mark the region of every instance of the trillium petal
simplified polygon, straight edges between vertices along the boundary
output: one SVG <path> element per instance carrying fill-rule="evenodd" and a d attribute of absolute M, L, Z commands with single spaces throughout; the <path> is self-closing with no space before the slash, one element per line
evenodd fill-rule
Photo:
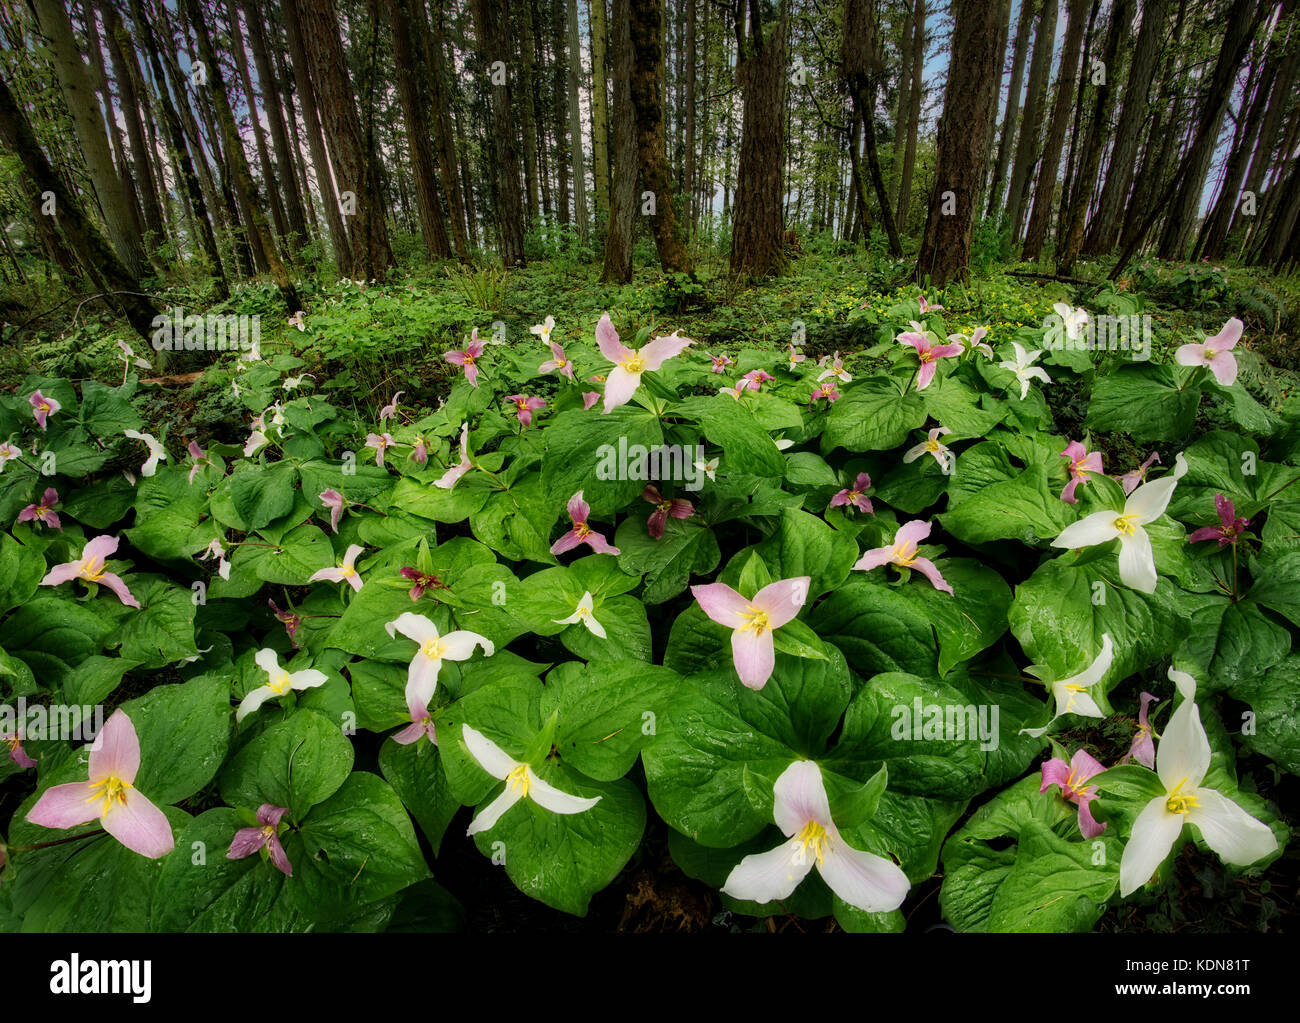
<path fill-rule="evenodd" d="M 449 633 L 442 637 L 441 641 L 445 648 L 442 655 L 446 659 L 457 661 L 468 660 L 473 654 L 475 646 L 481 646 L 486 656 L 492 656 L 494 652 L 494 644 L 485 637 L 475 632 L 464 630 L 458 630 Z"/>
<path fill-rule="evenodd" d="M 578 534 L 577 529 L 571 529 L 557 540 L 550 549 L 551 553 L 557 555 L 566 552 L 580 545 L 584 542 L 584 538 Z"/>
<path fill-rule="evenodd" d="M 861 911 L 871 913 L 888 912 L 899 908 L 906 897 L 910 884 L 904 872 L 893 862 L 880 856 L 851 848 L 841 840 L 832 842 L 818 868 L 824 881 L 840 899 Z"/>
<path fill-rule="evenodd" d="M 851 567 L 855 570 L 869 571 L 891 562 L 893 558 L 893 547 L 884 547 L 870 550 L 864 553 L 860 559 Z"/>
<path fill-rule="evenodd" d="M 720 891 L 732 897 L 762 904 L 788 898 L 812 869 L 816 858 L 809 856 L 800 857 L 800 862 L 795 862 L 803 844 L 794 837 L 787 842 L 767 852 L 748 855 L 734 867 Z"/>
<path fill-rule="evenodd" d="M 809 590 L 810 576 L 804 576 L 774 582 L 762 588 L 755 596 L 751 605 L 767 613 L 770 629 L 779 628 L 794 619 L 807 600 Z"/>
<path fill-rule="evenodd" d="M 135 727 L 125 712 L 119 709 L 110 716 L 90 747 L 89 760 L 89 777 L 92 782 L 110 776 L 115 777 L 129 784 L 134 782 L 140 766 L 140 747 Z"/>
<path fill-rule="evenodd" d="M 1157 749 L 1156 772 L 1168 791 L 1186 780 L 1184 787 L 1198 787 L 1208 770 L 1211 758 L 1211 748 L 1199 714 L 1199 709 L 1194 700 L 1184 698 L 1169 719 Z"/>
<path fill-rule="evenodd" d="M 752 631 L 735 630 L 732 634 L 733 661 L 741 682 L 749 688 L 757 690 L 764 686 L 774 670 L 775 656 L 774 642 L 770 631 L 765 631 L 760 635 Z"/>
<path fill-rule="evenodd" d="M 291 864 L 277 835 L 271 835 L 267 844 L 270 859 L 273 865 L 288 877 L 292 877 L 293 872 Z"/>
<path fill-rule="evenodd" d="M 937 590 L 953 595 L 953 590 L 951 586 L 944 578 L 935 564 L 926 558 L 917 557 L 909 567 L 919 572 L 926 577 Z"/>
<path fill-rule="evenodd" d="M 490 803 L 478 812 L 467 829 L 467 837 L 488 830 L 494 826 L 504 814 L 522 798 L 518 789 L 513 786 L 507 785 L 503 791 Z"/>
<path fill-rule="evenodd" d="M 470 753 L 485 771 L 497 779 L 505 779 L 513 769 L 519 766 L 517 761 L 508 756 L 497 744 L 467 724 L 462 724 L 462 738 Z"/>
<path fill-rule="evenodd" d="M 746 624 L 745 611 L 751 606 L 751 602 L 737 591 L 722 582 L 691 586 L 691 592 L 704 612 L 710 619 L 727 628 L 735 630 Z"/>
<path fill-rule="evenodd" d="M 1208 365 L 1217 382 L 1222 386 L 1227 387 L 1234 383 L 1238 374 L 1238 366 L 1234 356 L 1228 351 L 1219 351 L 1209 358 Z"/>
<path fill-rule="evenodd" d="M 1143 886 L 1169 854 L 1182 829 L 1183 815 L 1169 812 L 1166 806 L 1167 796 L 1161 795 L 1148 803 L 1134 821 L 1130 838 L 1123 851 L 1120 867 L 1120 895 L 1125 897 Z"/>
<path fill-rule="evenodd" d="M 1083 686 L 1093 686 L 1103 678 L 1112 666 L 1114 654 L 1114 646 L 1109 634 L 1105 632 L 1102 636 L 1102 644 L 1098 655 L 1086 669 L 1075 676 L 1062 680 L 1059 684 L 1073 684 Z"/>
<path fill-rule="evenodd" d="M 40 580 L 40 585 L 47 586 L 60 585 L 80 577 L 81 564 L 79 560 L 55 566 Z"/>
<path fill-rule="evenodd" d="M 96 582 L 113 592 L 124 605 L 139 609 L 141 606 L 131 593 L 125 583 L 118 575 L 111 573 L 104 573 Z"/>
<path fill-rule="evenodd" d="M 561 791 L 539 777 L 528 767 L 529 790 L 528 797 L 545 809 L 558 814 L 569 815 L 580 813 L 592 808 L 599 802 L 602 797 L 581 797 Z"/>
<path fill-rule="evenodd" d="M 677 356 L 693 343 L 692 339 L 680 337 L 675 334 L 655 338 L 640 349 L 639 354 L 644 361 L 647 369 L 651 371 L 658 370 L 667 359 Z"/>
<path fill-rule="evenodd" d="M 408 667 L 408 677 L 405 694 L 408 704 L 417 699 L 426 705 L 431 701 L 436 690 L 437 678 L 441 665 L 441 658 L 431 658 L 421 650 L 414 655 Z"/>
<path fill-rule="evenodd" d="M 1211 789 L 1197 789 L 1196 796 L 1198 803 L 1187 813 L 1187 821 L 1198 828 L 1207 845 L 1216 852 L 1225 863 L 1242 866 L 1251 864 L 1276 850 L 1278 843 L 1270 828 L 1219 792 Z"/>
<path fill-rule="evenodd" d="M 92 798 L 92 786 L 90 782 L 76 782 L 54 786 L 46 790 L 27 814 L 28 821 L 47 828 L 66 829 L 88 823 L 98 818 L 102 808 L 102 802 Z"/>
<path fill-rule="evenodd" d="M 1122 583 L 1134 589 L 1149 594 L 1155 591 L 1158 581 L 1150 540 L 1144 529 L 1138 526 L 1132 534 L 1121 534 L 1121 546 L 1119 554 L 1119 572 Z"/>
<path fill-rule="evenodd" d="M 437 640 L 439 636 L 437 628 L 432 621 L 425 616 L 410 612 L 404 612 L 396 619 L 387 623 L 385 627 L 391 638 L 397 633 L 422 645 L 429 639 Z"/>
<path fill-rule="evenodd" d="M 595 330 L 595 335 L 598 347 L 602 355 L 611 362 L 617 363 L 633 354 L 631 350 L 622 344 L 608 314 L 604 313 L 598 323 Z"/>
<path fill-rule="evenodd" d="M 820 769 L 814 761 L 795 761 L 781 773 L 774 785 L 774 807 L 773 814 L 775 822 L 785 835 L 794 836 L 811 820 L 827 828 L 832 825 L 828 798 Z"/>
<path fill-rule="evenodd" d="M 607 413 L 614 408 L 626 404 L 632 397 L 640 382 L 640 373 L 631 373 L 620 365 L 616 365 L 610 372 L 607 378 L 604 397 L 604 412 Z"/>
<path fill-rule="evenodd" d="M 567 503 L 566 509 L 573 523 L 585 523 L 590 515 L 590 507 L 584 498 L 584 492 L 580 490 L 571 497 Z"/>
<path fill-rule="evenodd" d="M 290 685 L 293 690 L 306 690 L 321 686 L 329 679 L 325 673 L 315 669 L 302 669 L 290 675 Z"/>
<path fill-rule="evenodd" d="M 130 850 L 153 860 L 167 855 L 174 847 L 174 839 L 171 827 L 165 814 L 146 797 L 134 788 L 126 789 L 124 802 L 115 802 L 103 817 L 103 826 L 105 830 Z"/>
<path fill-rule="evenodd" d="M 279 665 L 278 656 L 275 651 L 269 648 L 262 648 L 255 655 L 254 661 L 260 669 L 267 673 L 268 677 L 273 677 L 281 670 Z"/>
<path fill-rule="evenodd" d="M 238 830 L 233 837 L 231 845 L 226 855 L 227 859 L 235 860 L 245 858 L 257 852 L 266 844 L 267 836 L 262 827 L 249 827 Z"/>
<path fill-rule="evenodd" d="M 1073 549 L 1097 545 L 1114 539 L 1120 535 L 1120 531 L 1114 524 L 1119 515 L 1113 511 L 1104 511 L 1091 514 L 1066 527 L 1050 546 L 1060 548 Z"/>
<path fill-rule="evenodd" d="M 277 695 L 269 686 L 261 686 L 249 692 L 242 700 L 235 714 L 236 722 L 240 722 L 246 717 L 260 708 L 263 704 Z"/>

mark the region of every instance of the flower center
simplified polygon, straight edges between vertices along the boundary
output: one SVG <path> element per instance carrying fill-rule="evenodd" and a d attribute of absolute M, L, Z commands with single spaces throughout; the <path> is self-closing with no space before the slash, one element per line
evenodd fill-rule
<path fill-rule="evenodd" d="M 511 770 L 506 779 L 508 787 L 518 790 L 521 797 L 527 797 L 531 787 L 531 781 L 526 764 L 520 764 Z"/>
<path fill-rule="evenodd" d="M 40 412 L 46 413 L 50 413 L 51 407 L 48 403 L 44 402 L 40 402 L 37 407 Z"/>
<path fill-rule="evenodd" d="M 422 645 L 421 652 L 427 657 L 431 659 L 438 659 L 442 657 L 446 650 L 446 645 L 436 638 L 425 639 Z"/>
<path fill-rule="evenodd" d="M 930 349 L 928 348 L 918 352 L 919 359 L 923 363 L 927 363 L 933 361 L 935 357 Z"/>
<path fill-rule="evenodd" d="M 466 352 L 464 355 L 464 360 L 466 365 L 473 365 L 475 361 L 475 356 Z"/>
<path fill-rule="evenodd" d="M 633 354 L 624 359 L 620 364 L 628 373 L 637 374 L 644 372 L 646 367 L 644 359 L 638 354 Z"/>
<path fill-rule="evenodd" d="M 1072 462 L 1072 473 L 1077 477 L 1083 477 L 1089 474 L 1091 470 L 1087 469 L 1082 466 L 1082 460 L 1076 460 Z"/>
<path fill-rule="evenodd" d="M 125 806 L 126 800 L 126 791 L 132 788 L 131 784 L 115 776 L 107 776 L 92 784 L 90 797 L 85 802 L 104 802 L 100 817 L 106 817 L 112 807 L 115 800 Z"/>
<path fill-rule="evenodd" d="M 83 561 L 81 573 L 83 579 L 90 582 L 96 582 L 102 578 L 106 571 L 106 564 L 97 556 L 93 556 Z"/>
<path fill-rule="evenodd" d="M 1067 700 L 1066 712 L 1071 712 L 1078 698 L 1082 696 L 1089 687 L 1085 685 L 1074 683 L 1070 683 L 1064 687 L 1069 693 Z"/>
<path fill-rule="evenodd" d="M 283 695 L 291 689 L 291 680 L 289 675 L 286 671 L 282 670 L 272 676 L 268 684 L 272 691 L 277 695 Z"/>
<path fill-rule="evenodd" d="M 918 548 L 912 541 L 907 541 L 901 544 L 897 545 L 893 548 L 894 561 L 897 565 L 905 567 L 911 565 L 917 560 L 918 554 Z"/>
<path fill-rule="evenodd" d="M 1092 791 L 1092 787 L 1086 785 L 1086 778 L 1078 776 L 1075 770 L 1072 768 L 1067 777 L 1065 784 L 1066 789 L 1081 798 L 1085 797 Z"/>
<path fill-rule="evenodd" d="M 579 538 L 584 538 L 591 534 L 592 531 L 586 522 L 574 522 L 574 531 Z"/>
<path fill-rule="evenodd" d="M 794 858 L 795 862 L 801 865 L 808 863 L 810 854 L 815 857 L 818 867 L 822 864 L 830 846 L 828 833 L 822 825 L 815 821 L 808 821 L 797 837 L 800 844 Z"/>
<path fill-rule="evenodd" d="M 1130 535 L 1135 535 L 1140 517 L 1136 514 L 1120 515 L 1113 521 L 1113 525 L 1121 534 Z"/>
<path fill-rule="evenodd" d="M 937 452 L 943 449 L 943 445 L 936 440 L 930 440 L 925 443 L 925 450 L 932 452 Z"/>
<path fill-rule="evenodd" d="M 1199 802 L 1194 792 L 1185 793 L 1181 791 L 1183 786 L 1187 783 L 1188 778 L 1183 778 L 1168 795 L 1166 802 L 1166 808 L 1168 812 L 1178 814 L 1186 814 L 1192 809 L 1198 806 Z"/>
<path fill-rule="evenodd" d="M 339 572 L 346 578 L 352 578 L 356 573 L 354 566 L 346 563 L 339 563 Z"/>
<path fill-rule="evenodd" d="M 738 631 L 742 632 L 751 631 L 757 636 L 761 636 L 766 631 L 770 631 L 771 627 L 768 613 L 751 605 L 741 612 L 741 616 L 745 621 Z"/>

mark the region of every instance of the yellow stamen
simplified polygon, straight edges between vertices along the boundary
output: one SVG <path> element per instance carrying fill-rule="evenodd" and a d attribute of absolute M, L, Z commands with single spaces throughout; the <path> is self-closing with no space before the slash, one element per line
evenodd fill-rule
<path fill-rule="evenodd" d="M 645 371 L 645 360 L 638 354 L 631 354 L 619 363 L 628 373 L 639 374 Z"/>
<path fill-rule="evenodd" d="M 521 764 L 510 771 L 507 777 L 507 786 L 518 790 L 521 797 L 527 797 L 531 787 L 531 782 L 527 765 Z"/>
<path fill-rule="evenodd" d="M 422 645 L 422 653 L 427 657 L 434 659 L 438 659 L 442 657 L 446 650 L 446 645 L 437 638 L 431 638 L 424 641 Z"/>
<path fill-rule="evenodd" d="M 809 851 L 815 858 L 818 866 L 821 866 L 828 851 L 830 843 L 828 834 L 824 826 L 815 821 L 808 821 L 798 835 L 799 847 L 792 861 L 801 865 L 809 863 Z"/>
<path fill-rule="evenodd" d="M 907 541 L 894 547 L 892 552 L 895 564 L 904 567 L 912 565 L 917 559 L 919 551 L 916 545 L 910 541 Z"/>
<path fill-rule="evenodd" d="M 287 671 L 281 670 L 272 677 L 268 684 L 269 688 L 277 695 L 283 695 L 289 691 L 291 687 L 291 680 Z"/>
<path fill-rule="evenodd" d="M 1121 533 L 1127 535 L 1134 535 L 1137 529 L 1139 516 L 1135 514 L 1118 516 L 1113 522 L 1113 526 Z"/>
<path fill-rule="evenodd" d="M 1189 779 L 1185 777 L 1169 792 L 1166 802 L 1166 808 L 1168 812 L 1178 814 L 1186 814 L 1192 809 L 1198 806 L 1199 802 L 1194 792 L 1182 793 L 1182 788 Z"/>
<path fill-rule="evenodd" d="M 938 452 L 944 447 L 938 440 L 928 440 L 925 444 L 925 450 L 932 452 Z"/>
<path fill-rule="evenodd" d="M 97 802 L 102 800 L 103 806 L 100 817 L 106 817 L 112 807 L 115 800 L 125 806 L 126 800 L 126 791 L 132 788 L 131 784 L 113 776 L 108 776 L 92 783 L 91 795 L 85 802 Z"/>
<path fill-rule="evenodd" d="M 93 556 L 83 561 L 81 569 L 81 577 L 85 580 L 91 582 L 96 582 L 102 578 L 106 571 L 106 564 L 97 556 Z"/>
<path fill-rule="evenodd" d="M 742 632 L 753 631 L 756 636 L 761 636 L 764 632 L 772 629 L 767 612 L 753 606 L 747 606 L 745 611 L 741 612 L 741 617 L 745 619 L 745 624 L 736 631 Z"/>
<path fill-rule="evenodd" d="M 356 574 L 356 570 L 352 565 L 345 563 L 339 563 L 339 572 L 346 578 L 350 578 Z"/>

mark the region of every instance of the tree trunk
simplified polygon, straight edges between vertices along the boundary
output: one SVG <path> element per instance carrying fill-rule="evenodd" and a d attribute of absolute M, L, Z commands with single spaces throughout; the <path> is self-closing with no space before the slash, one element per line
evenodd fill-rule
<path fill-rule="evenodd" d="M 880 167 L 875 134 L 875 79 L 884 68 L 880 56 L 874 10 L 871 0 L 844 0 L 841 27 L 841 71 L 845 78 L 853 104 L 855 129 L 860 125 L 865 138 L 866 160 L 888 240 L 890 254 L 896 258 L 902 257 L 902 248 Z M 854 192 L 858 198 L 860 218 L 865 228 L 871 223 L 866 204 L 866 182 L 862 175 L 858 153 L 858 135 L 856 130 L 850 135 L 849 148 Z"/>
<path fill-rule="evenodd" d="M 1168 13 L 1168 0 L 1145 0 L 1142 9 L 1142 20 L 1125 89 L 1111 155 L 1103 180 L 1096 212 L 1089 227 L 1083 251 L 1091 255 L 1109 252 L 1117 244 L 1121 225 L 1121 212 L 1132 182 L 1143 121 L 1150 107 L 1149 96 Z"/>
<path fill-rule="evenodd" d="M 539 195 L 539 164 L 535 121 L 532 25 L 532 4 L 529 0 L 523 4 L 519 19 L 521 28 L 519 42 L 520 93 L 515 96 L 521 115 L 527 224 L 529 230 L 540 216 Z"/>
<path fill-rule="evenodd" d="M 503 0 L 473 0 L 473 14 L 477 29 L 479 53 L 490 70 L 494 62 L 501 61 L 505 69 L 503 73 L 493 75 L 491 104 L 494 130 L 497 193 L 494 204 L 498 219 L 502 262 L 507 268 L 524 263 L 523 234 L 523 213 L 520 183 L 518 133 L 513 121 L 512 92 L 510 81 L 510 60 L 513 50 L 508 35 L 507 8 Z"/>
<path fill-rule="evenodd" d="M 41 33 L 49 45 L 51 60 L 72 120 L 75 135 L 91 179 L 91 184 L 102 215 L 109 239 L 132 278 L 139 278 L 150 271 L 145 248 L 123 181 L 115 167 L 99 106 L 95 98 L 90 76 L 74 38 L 70 19 L 59 0 L 33 0 L 33 7 Z"/>
<path fill-rule="evenodd" d="M 967 275 L 976 202 L 983 169 L 980 163 L 989 119 L 994 118 L 1001 56 L 998 50 L 999 7 L 983 0 L 953 0 L 953 50 L 937 136 L 936 175 L 916 267 L 917 279 L 937 287 Z"/>
<path fill-rule="evenodd" d="M 1026 261 L 1036 260 L 1040 254 L 1045 239 L 1054 199 L 1059 162 L 1072 106 L 1084 28 L 1084 13 L 1087 0 L 1069 0 L 1067 17 L 1068 21 L 1052 117 L 1039 168 L 1033 205 L 1021 258 Z"/>
<path fill-rule="evenodd" d="M 568 42 L 570 54 L 568 65 L 568 103 L 570 124 L 575 218 L 579 242 L 585 248 L 589 242 L 589 225 L 586 186 L 585 159 L 579 91 L 582 74 L 581 52 L 577 11 L 577 0 L 568 0 Z"/>
<path fill-rule="evenodd" d="M 632 61 L 628 8 L 628 0 L 614 0 L 611 39 L 614 58 L 613 151 L 613 185 L 601 280 L 605 283 L 629 284 L 633 276 L 633 241 L 639 168 L 636 122 L 631 93 Z"/>
<path fill-rule="evenodd" d="M 596 193 L 597 223 L 602 223 L 601 218 L 610 216 L 610 190 L 608 88 L 606 68 L 607 52 L 607 35 L 606 0 L 590 0 L 590 18 L 592 67 L 592 101 L 591 105 L 593 164 Z M 694 40 L 688 37 L 688 61 L 692 59 Z M 693 140 L 693 121 L 688 124 L 688 134 Z M 689 0 L 693 20 L 694 0 Z M 686 191 L 689 196 L 689 180 Z M 693 68 L 691 82 L 693 87 Z"/>
<path fill-rule="evenodd" d="M 112 304 L 121 310 L 134 329 L 146 340 L 152 337 L 152 323 L 159 310 L 148 296 L 141 295 L 139 280 L 123 262 L 92 220 L 84 213 L 72 188 L 54 171 L 36 139 L 31 127 L 4 79 L 0 76 L 0 137 L 22 163 L 27 176 L 38 195 L 47 192 L 53 193 L 59 225 L 89 276 L 100 282 Z"/>
<path fill-rule="evenodd" d="M 1058 10 L 1058 0 L 1044 0 L 1038 18 L 1025 101 L 1025 106 L 1007 198 L 1007 222 L 1011 227 L 1010 237 L 1013 242 L 1020 237 L 1024 207 L 1024 200 L 1038 155 L 1048 81 L 1050 75 Z"/>
<path fill-rule="evenodd" d="M 891 209 L 896 208 L 902 176 L 902 165 L 907 133 L 907 122 L 911 108 L 910 91 L 912 75 L 912 47 L 913 35 L 912 0 L 904 0 L 902 8 L 903 23 L 900 30 L 900 60 L 896 101 L 893 124 L 893 143 L 891 153 Z"/>
<path fill-rule="evenodd" d="M 557 195 L 557 210 L 559 223 L 566 226 L 570 223 L 569 200 L 569 140 L 567 120 L 567 73 L 565 56 L 566 10 L 564 0 L 552 0 L 552 48 L 554 63 L 552 82 L 552 103 L 553 129 L 555 137 L 554 158 L 558 186 Z"/>
<path fill-rule="evenodd" d="M 923 90 L 923 68 L 925 53 L 924 39 L 926 12 L 925 0 L 915 0 L 912 53 L 913 60 L 911 85 L 909 90 L 910 108 L 906 143 L 900 179 L 896 220 L 902 232 L 906 233 L 911 197 L 911 187 L 914 170 Z"/>
<path fill-rule="evenodd" d="M 784 177 L 786 127 L 785 123 L 789 14 L 783 4 L 777 23 L 768 30 L 766 40 L 756 4 L 751 4 L 747 39 L 742 37 L 743 28 L 736 26 L 740 54 L 735 75 L 743 94 L 742 136 L 736 186 L 735 213 L 733 220 L 730 268 L 734 275 L 760 277 L 782 272 L 787 266 L 783 243 L 784 224 L 782 204 L 785 196 Z"/>
<path fill-rule="evenodd" d="M 1273 152 L 1283 117 L 1292 99 L 1295 79 L 1300 60 L 1294 59 L 1296 40 L 1300 30 L 1300 21 L 1292 17 L 1296 7 L 1295 0 L 1283 0 L 1281 22 L 1285 19 L 1289 29 L 1282 51 L 1292 53 L 1292 59 L 1282 61 L 1259 132 L 1259 136 L 1245 180 L 1243 191 L 1258 194 L 1264 182 L 1266 173 L 1273 163 Z M 1242 214 L 1238 206 L 1233 217 L 1232 228 L 1240 227 Z"/>
<path fill-rule="evenodd" d="M 1011 78 L 1006 109 L 993 177 L 990 184 L 987 215 L 992 217 L 1002 201 L 1005 181 L 1009 166 L 1017 128 L 1024 71 L 1035 9 L 1034 0 L 1022 0 L 1013 57 Z"/>
<path fill-rule="evenodd" d="M 1092 198 L 1105 141 L 1105 131 L 1114 107 L 1116 90 L 1109 77 L 1116 69 L 1120 40 L 1130 33 L 1134 0 L 1115 0 L 1101 60 L 1108 76 L 1105 83 L 1098 86 L 1086 145 L 1067 216 L 1063 218 L 1065 224 L 1060 252 L 1057 261 L 1057 274 L 1069 276 L 1081 250 L 1086 213 Z"/>
<path fill-rule="evenodd" d="M 690 257 L 684 246 L 676 215 L 673 188 L 668 168 L 662 98 L 659 87 L 662 58 L 662 0 L 629 0 L 629 13 L 632 60 L 630 91 L 634 110 L 639 162 L 644 186 L 654 204 L 651 222 L 661 267 L 665 273 L 693 274 Z"/>
<path fill-rule="evenodd" d="M 284 184 L 275 180 L 261 119 L 255 101 L 245 44 L 240 29 L 239 13 L 234 0 L 227 0 L 226 7 L 231 36 L 230 44 L 235 56 L 236 68 L 241 82 L 265 192 L 268 198 L 277 237 L 282 240 L 286 239 L 289 231 L 287 217 L 282 199 Z"/>

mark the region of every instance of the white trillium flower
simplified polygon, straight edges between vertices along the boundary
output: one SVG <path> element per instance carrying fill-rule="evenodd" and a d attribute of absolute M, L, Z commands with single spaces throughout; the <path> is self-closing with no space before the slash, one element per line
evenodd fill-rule
<path fill-rule="evenodd" d="M 464 661 L 470 658 L 476 645 L 481 646 L 486 656 L 494 655 L 494 645 L 485 636 L 469 631 L 452 631 L 441 637 L 433 622 L 423 615 L 406 612 L 384 626 L 391 638 L 399 633 L 421 645 L 409 665 L 406 695 L 408 705 L 416 698 L 426 707 L 431 703 L 436 687 L 437 678 L 443 660 Z"/>
<path fill-rule="evenodd" d="M 1097 545 L 1118 538 L 1121 542 L 1119 557 L 1119 571 L 1121 580 L 1125 585 L 1145 593 L 1154 593 L 1158 580 L 1150 540 L 1144 528 L 1164 514 L 1178 481 L 1187 471 L 1187 461 L 1181 452 L 1176 459 L 1175 469 L 1165 476 L 1137 487 L 1128 497 L 1121 514 L 1111 510 L 1093 513 L 1066 527 L 1052 543 L 1054 547 L 1072 549 Z"/>
<path fill-rule="evenodd" d="M 585 591 L 578 603 L 573 614 L 566 618 L 553 620 L 556 624 L 572 625 L 581 622 L 589 632 L 601 639 L 607 639 L 606 630 L 594 616 L 594 599 L 590 591 Z"/>
<path fill-rule="evenodd" d="M 595 806 L 602 797 L 580 797 L 562 792 L 540 778 L 528 764 L 514 760 L 492 741 L 468 725 L 462 724 L 463 740 L 469 752 L 484 770 L 493 777 L 506 782 L 505 790 L 476 815 L 467 830 L 467 836 L 491 829 L 515 803 L 526 798 L 554 813 L 569 815 L 583 812 Z"/>
<path fill-rule="evenodd" d="M 892 860 L 848 846 L 831 817 L 829 803 L 820 770 L 814 761 L 798 761 L 787 767 L 774 785 L 774 822 L 791 840 L 768 852 L 746 856 L 731 872 L 721 891 L 734 898 L 763 903 L 788 898 L 815 866 L 828 887 L 845 902 L 867 913 L 888 912 L 899 908 L 911 887 L 905 874 Z"/>
<path fill-rule="evenodd" d="M 1196 826 L 1205 842 L 1228 865 L 1246 866 L 1274 852 L 1278 843 L 1270 828 L 1216 790 L 1200 787 L 1211 762 L 1211 750 L 1195 701 L 1195 682 L 1190 675 L 1170 669 L 1169 675 L 1184 699 L 1171 716 L 1156 750 L 1156 772 L 1166 792 L 1150 801 L 1136 818 L 1120 863 L 1120 891 L 1122 898 L 1141 888 L 1167 856 L 1187 823 Z"/>
<path fill-rule="evenodd" d="M 243 453 L 245 457 L 251 457 L 270 443 L 270 440 L 262 430 L 254 429 L 250 434 L 246 442 Z"/>
<path fill-rule="evenodd" d="M 534 325 L 529 328 L 531 333 L 539 336 L 543 344 L 549 345 L 552 332 L 555 326 L 554 316 L 548 315 L 545 319 L 543 323 Z"/>
<path fill-rule="evenodd" d="M 325 568 L 318 571 L 308 578 L 308 583 L 320 581 L 337 582 L 347 582 L 355 592 L 360 592 L 363 584 L 355 567 L 355 559 L 365 550 L 362 546 L 354 544 L 348 547 L 343 558 L 336 567 Z"/>
<path fill-rule="evenodd" d="M 141 467 L 141 475 L 146 478 L 151 477 L 155 474 L 159 460 L 167 460 L 168 456 L 165 450 L 155 437 L 147 433 L 142 433 L 132 429 L 124 429 L 124 435 L 128 438 L 144 442 L 150 454 Z"/>
<path fill-rule="evenodd" d="M 1109 634 L 1103 634 L 1101 652 L 1083 672 L 1065 679 L 1049 683 L 1049 688 L 1056 701 L 1055 713 L 1047 725 L 1040 728 L 1023 728 L 1020 732 L 1036 738 L 1046 733 L 1056 719 L 1065 714 L 1074 714 L 1085 717 L 1104 718 L 1104 714 L 1094 698 L 1085 691 L 1100 682 L 1112 666 L 1114 655 L 1114 647 Z M 1034 666 L 1029 666 L 1025 671 L 1041 679 L 1040 671 Z"/>
<path fill-rule="evenodd" d="M 151 363 L 143 358 L 137 356 L 131 346 L 124 341 L 119 339 L 117 344 L 122 353 L 119 357 L 126 363 L 142 369 L 152 369 Z"/>
<path fill-rule="evenodd" d="M 1090 320 L 1089 314 L 1083 308 L 1073 309 L 1066 304 L 1057 302 L 1053 304 L 1053 309 L 1062 318 L 1067 338 L 1071 341 L 1076 341 L 1085 330 Z"/>
<path fill-rule="evenodd" d="M 716 481 L 716 472 L 719 466 L 720 461 L 720 457 L 715 457 L 709 460 L 695 460 L 694 467 L 703 474 L 711 481 Z"/>
<path fill-rule="evenodd" d="M 299 691 L 319 687 L 327 681 L 327 676 L 317 669 L 306 669 L 291 673 L 280 666 L 276 652 L 269 648 L 264 648 L 255 655 L 255 663 L 268 674 L 268 683 L 249 692 L 242 700 L 235 716 L 237 723 L 259 708 L 265 701 L 283 696 L 291 690 Z"/>
<path fill-rule="evenodd" d="M 1029 391 L 1031 379 L 1038 379 L 1045 383 L 1050 383 L 1051 379 L 1044 369 L 1032 364 L 1044 353 L 1041 349 L 1028 352 L 1017 342 L 1011 342 L 1016 354 L 1015 361 L 1003 360 L 998 365 L 1002 368 L 1011 371 L 1021 385 L 1021 400 L 1025 399 Z"/>
<path fill-rule="evenodd" d="M 910 463 L 928 453 L 934 457 L 945 475 L 950 475 L 955 466 L 956 456 L 947 446 L 940 442 L 938 438 L 953 432 L 948 428 L 940 426 L 929 430 L 928 439 L 908 450 L 904 455 L 902 461 L 906 463 Z"/>
<path fill-rule="evenodd" d="M 780 450 L 785 450 L 791 447 L 795 444 L 795 440 L 790 438 L 777 438 L 774 441 L 776 447 Z"/>

